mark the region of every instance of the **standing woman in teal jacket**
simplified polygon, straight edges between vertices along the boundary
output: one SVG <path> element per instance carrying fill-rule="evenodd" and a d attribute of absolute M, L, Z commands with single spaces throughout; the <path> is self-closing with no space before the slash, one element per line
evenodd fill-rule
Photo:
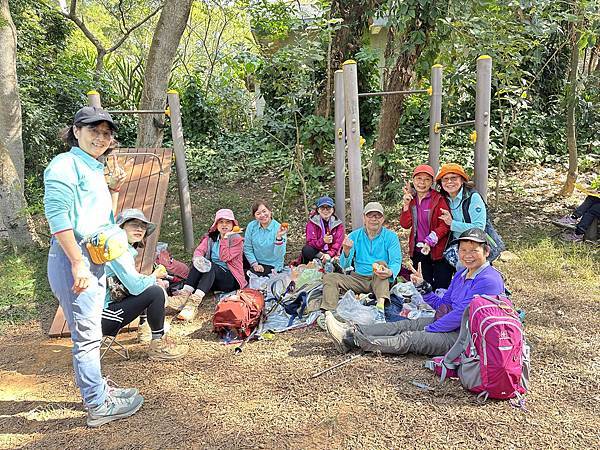
<path fill-rule="evenodd" d="M 114 224 L 114 212 L 118 198 L 118 193 L 126 178 L 125 170 L 117 166 L 114 157 L 114 172 L 107 181 L 104 174 L 104 159 L 113 141 L 115 126 L 110 114 L 101 108 L 85 107 L 76 112 L 73 126 L 69 127 L 63 138 L 70 147 L 70 151 L 58 155 L 50 163 L 44 173 L 45 194 L 44 199 L 45 213 L 52 235 L 48 261 L 48 276 L 51 289 L 62 307 L 73 341 L 73 365 L 76 383 L 80 390 L 87 412 L 87 425 L 96 427 L 111 421 L 133 415 L 141 406 L 144 400 L 136 388 L 129 389 L 109 387 L 101 374 L 100 355 L 100 345 L 102 337 L 101 318 L 106 292 L 104 265 L 92 263 L 82 239 L 107 225 Z"/>

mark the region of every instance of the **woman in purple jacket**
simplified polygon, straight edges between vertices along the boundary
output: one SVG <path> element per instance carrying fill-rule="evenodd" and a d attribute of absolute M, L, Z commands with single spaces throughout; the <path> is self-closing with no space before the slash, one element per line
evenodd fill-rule
<path fill-rule="evenodd" d="M 455 274 L 446 293 L 441 298 L 432 292 L 431 286 L 424 281 L 420 269 L 411 276 L 411 280 L 422 295 L 424 300 L 436 310 L 435 317 L 395 322 L 353 327 L 346 323 L 338 322 L 330 312 L 326 312 L 326 325 L 328 334 L 340 352 L 345 353 L 356 347 L 366 351 L 396 354 L 411 353 L 429 355 L 443 355 L 452 347 L 458 336 L 463 312 L 475 295 L 496 295 L 504 293 L 504 284 L 500 273 L 486 261 L 489 251 L 485 232 L 477 228 L 472 228 L 462 233 L 457 240 L 459 244 L 459 258 L 465 268 Z"/>
<path fill-rule="evenodd" d="M 334 201 L 329 197 L 325 196 L 320 198 L 316 202 L 316 210 L 312 213 L 306 226 L 306 243 L 302 250 L 301 258 L 299 262 L 305 264 L 316 258 L 318 258 L 325 262 L 335 257 L 339 256 L 344 238 L 345 232 L 343 223 L 334 215 Z"/>

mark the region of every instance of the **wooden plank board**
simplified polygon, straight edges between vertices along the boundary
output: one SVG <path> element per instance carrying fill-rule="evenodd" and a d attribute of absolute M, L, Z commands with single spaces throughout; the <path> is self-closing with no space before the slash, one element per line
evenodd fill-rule
<path fill-rule="evenodd" d="M 157 227 L 154 233 L 147 238 L 145 247 L 140 249 L 136 263 L 138 271 L 145 274 L 151 274 L 155 257 L 155 249 L 159 237 L 171 168 L 172 156 L 172 149 L 143 148 L 145 149 L 126 148 L 128 149 L 117 149 L 119 163 L 128 169 L 128 176 L 122 188 L 117 205 L 117 213 L 128 208 L 136 208 L 142 210 L 151 222 L 155 223 Z M 61 307 L 59 305 L 49 331 L 49 336 L 53 337 L 64 336 L 69 336 L 70 332 Z M 129 325 L 128 330 L 137 328 L 137 319 Z M 158 159 L 152 156 L 138 154 L 140 153 L 151 153 L 157 155 Z M 133 164 L 127 163 L 133 159 Z"/>

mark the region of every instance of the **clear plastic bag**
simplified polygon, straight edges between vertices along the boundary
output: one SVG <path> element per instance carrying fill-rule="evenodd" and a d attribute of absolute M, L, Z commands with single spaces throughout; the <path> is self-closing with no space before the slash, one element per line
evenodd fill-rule
<path fill-rule="evenodd" d="M 260 277 L 249 270 L 247 273 L 249 280 L 248 288 L 262 291 L 266 291 L 269 283 L 269 277 Z"/>
<path fill-rule="evenodd" d="M 305 268 L 300 274 L 297 279 L 296 284 L 297 289 L 301 288 L 305 284 L 316 281 L 321 280 L 323 274 L 317 269 L 309 268 Z"/>
<path fill-rule="evenodd" d="M 390 291 L 390 295 L 395 295 L 401 298 L 408 299 L 409 297 L 411 303 L 417 306 L 424 303 L 422 296 L 416 289 L 412 282 L 407 282 L 405 283 L 398 283 L 392 287 Z"/>
<path fill-rule="evenodd" d="M 196 269 L 200 272 L 202 273 L 206 273 L 210 271 L 212 266 L 211 261 L 202 256 L 198 256 L 193 258 L 193 264 Z"/>
<path fill-rule="evenodd" d="M 357 300 L 353 291 L 349 290 L 342 297 L 337 306 L 336 310 L 340 317 L 352 323 L 362 325 L 370 325 L 375 323 L 378 318 L 378 314 L 376 306 L 364 306 Z"/>

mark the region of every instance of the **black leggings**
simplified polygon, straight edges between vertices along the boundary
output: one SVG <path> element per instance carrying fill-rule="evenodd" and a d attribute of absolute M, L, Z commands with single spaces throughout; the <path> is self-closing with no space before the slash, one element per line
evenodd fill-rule
<path fill-rule="evenodd" d="M 210 271 L 205 273 L 200 272 L 192 265 L 190 272 L 184 285 L 190 286 L 195 289 L 198 289 L 202 291 L 206 294 L 212 290 L 226 292 L 228 292 L 239 289 L 239 283 L 230 271 L 213 262 Z"/>
<path fill-rule="evenodd" d="M 600 218 L 600 198 L 593 196 L 588 195 L 584 201 L 576 210 L 574 215 L 580 219 L 576 227 L 576 234 L 584 234 L 591 225 L 595 218 Z"/>
<path fill-rule="evenodd" d="M 425 281 L 431 284 L 434 290 L 441 288 L 447 289 L 455 272 L 455 268 L 453 267 L 443 258 L 441 260 L 435 261 L 431 260 L 431 255 L 424 255 L 415 249 L 411 258 L 414 268 L 418 270 L 418 264 L 421 263 L 423 277 Z"/>
<path fill-rule="evenodd" d="M 132 295 L 125 297 L 121 302 L 112 302 L 103 310 L 101 323 L 103 335 L 108 336 L 116 336 L 120 329 L 130 323 L 147 308 L 147 321 L 154 335 L 164 333 L 165 307 L 165 294 L 163 288 L 157 285 L 152 285 L 138 295 Z"/>
<path fill-rule="evenodd" d="M 310 262 L 314 259 L 316 258 L 319 253 L 323 253 L 321 251 L 307 244 L 302 248 L 302 264 L 306 264 Z"/>

